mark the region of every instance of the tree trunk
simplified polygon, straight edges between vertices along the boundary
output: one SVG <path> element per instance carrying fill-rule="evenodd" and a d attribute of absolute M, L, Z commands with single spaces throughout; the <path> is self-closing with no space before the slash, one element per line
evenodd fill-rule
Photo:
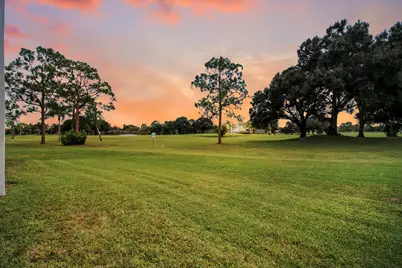
<path fill-rule="evenodd" d="M 14 143 L 15 134 L 15 130 L 14 123 L 13 121 L 11 126 L 12 136 L 12 143 Z"/>
<path fill-rule="evenodd" d="M 95 123 L 96 130 L 98 134 L 100 141 L 100 142 L 104 141 L 102 139 L 101 132 L 99 130 L 97 125 Z"/>
<path fill-rule="evenodd" d="M 80 129 L 79 113 L 79 107 L 77 106 L 75 110 L 76 110 L 75 115 L 75 132 L 78 133 L 79 133 Z"/>
<path fill-rule="evenodd" d="M 393 125 L 392 121 L 390 121 L 389 126 L 389 137 L 395 137 L 394 134 Z"/>
<path fill-rule="evenodd" d="M 59 114 L 58 119 L 58 140 L 60 143 L 61 139 L 61 118 Z"/>
<path fill-rule="evenodd" d="M 359 132 L 358 136 L 359 138 L 363 138 L 365 137 L 364 133 L 364 129 L 365 123 L 363 119 L 362 119 L 360 115 L 359 116 Z"/>
<path fill-rule="evenodd" d="M 44 109 L 42 106 L 41 117 L 41 144 L 45 144 L 46 142 L 45 137 L 46 133 L 45 122 L 45 114 Z"/>
<path fill-rule="evenodd" d="M 339 114 L 337 107 L 337 98 L 335 90 L 333 93 L 332 100 L 331 120 L 328 134 L 328 135 L 333 136 L 337 136 L 338 134 L 337 126 L 338 112 Z"/>
<path fill-rule="evenodd" d="M 218 82 L 219 92 L 219 114 L 218 131 L 218 144 L 222 144 L 222 104 L 221 87 L 221 72 L 219 72 Z"/>
<path fill-rule="evenodd" d="M 358 103 L 358 106 L 357 104 L 359 111 L 358 115 L 359 125 L 359 132 L 358 136 L 359 138 L 363 138 L 365 137 L 364 133 L 365 121 L 365 117 L 364 104 L 362 103 Z"/>
<path fill-rule="evenodd" d="M 299 127 L 300 131 L 300 138 L 303 139 L 307 137 L 307 120 L 302 120 L 302 121 Z"/>
<path fill-rule="evenodd" d="M 219 105 L 219 115 L 218 130 L 218 144 L 222 144 L 222 114 L 221 105 Z"/>

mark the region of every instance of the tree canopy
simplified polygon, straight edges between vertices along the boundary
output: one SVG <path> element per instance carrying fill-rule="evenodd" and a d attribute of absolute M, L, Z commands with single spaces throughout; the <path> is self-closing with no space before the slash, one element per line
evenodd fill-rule
<path fill-rule="evenodd" d="M 89 107 L 95 106 L 100 110 L 104 110 L 109 111 L 114 109 L 113 103 L 116 99 L 110 85 L 101 79 L 97 70 L 86 63 L 69 59 L 50 48 L 37 47 L 35 51 L 23 48 L 21 50 L 18 57 L 8 65 L 5 69 L 6 90 L 8 98 L 22 105 L 22 109 L 27 113 L 36 112 L 40 112 L 41 124 L 41 144 L 45 143 L 46 127 L 46 119 L 50 117 L 57 117 L 59 122 L 59 130 L 61 123 L 61 119 L 65 116 L 70 113 L 75 120 L 75 129 L 77 133 L 80 128 L 80 115 Z M 110 102 L 102 102 L 108 98 Z"/>
<path fill-rule="evenodd" d="M 368 23 L 359 21 L 349 26 L 346 20 L 342 20 L 330 26 L 323 37 L 310 38 L 303 42 L 297 52 L 298 58 L 298 64 L 287 69 L 274 77 L 269 87 L 254 94 L 251 104 L 250 115 L 253 126 L 258 127 L 268 126 L 270 122 L 280 119 L 285 119 L 295 124 L 300 130 L 301 138 L 306 136 L 306 125 L 310 117 L 321 121 L 323 125 L 328 124 L 327 135 L 338 135 L 338 114 L 343 111 L 350 113 L 357 111 L 356 118 L 359 122 L 359 136 L 364 137 L 365 125 L 369 123 L 385 123 L 388 136 L 395 136 L 399 129 L 402 121 L 402 81 L 402 24 L 398 23 L 389 30 L 382 33 L 374 38 L 370 33 Z"/>
<path fill-rule="evenodd" d="M 206 95 L 194 105 L 201 110 L 203 115 L 207 118 L 218 118 L 218 144 L 222 144 L 222 118 L 224 114 L 229 118 L 236 118 L 241 122 L 241 117 L 235 112 L 240 109 L 243 102 L 248 95 L 245 82 L 243 78 L 243 65 L 232 63 L 229 59 L 221 57 L 217 58 L 214 57 L 205 64 L 205 72 L 196 76 L 194 81 L 191 84 L 194 89 L 198 89 L 201 93 L 206 93 Z"/>

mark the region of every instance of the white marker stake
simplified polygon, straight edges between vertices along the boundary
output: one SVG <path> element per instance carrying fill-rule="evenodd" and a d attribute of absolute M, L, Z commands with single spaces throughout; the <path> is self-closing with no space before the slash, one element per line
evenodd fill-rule
<path fill-rule="evenodd" d="M 155 148 L 155 143 L 156 133 L 154 132 L 152 132 L 153 148 L 154 150 Z"/>
<path fill-rule="evenodd" d="M 0 196 L 6 195 L 5 182 L 5 82 L 4 69 L 5 65 L 4 60 L 4 35 L 5 13 L 5 0 L 0 0 L 0 34 L 1 38 L 0 49 Z"/>
<path fill-rule="evenodd" d="M 0 49 L 0 105 L 0 196 L 6 195 L 6 188 L 5 167 L 6 169 L 5 162 L 5 152 L 6 148 L 5 144 L 6 140 L 5 125 L 6 118 L 5 113 L 6 107 L 5 102 L 6 98 L 4 76 L 4 30 L 5 4 L 5 0 L 0 0 L 0 34 L 1 38 Z"/>

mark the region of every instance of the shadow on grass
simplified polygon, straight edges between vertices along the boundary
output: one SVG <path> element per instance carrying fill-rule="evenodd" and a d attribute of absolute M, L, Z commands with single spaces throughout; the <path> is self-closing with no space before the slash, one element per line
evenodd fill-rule
<path fill-rule="evenodd" d="M 216 134 L 198 134 L 194 135 L 195 137 L 208 138 L 213 138 L 218 139 L 218 135 Z M 228 138 L 232 138 L 244 136 L 245 135 L 239 134 L 227 134 L 222 137 L 224 139 Z"/>
<path fill-rule="evenodd" d="M 402 146 L 402 138 L 388 138 L 378 137 L 360 138 L 348 136 L 337 136 L 335 137 L 323 135 L 313 135 L 315 136 L 310 136 L 304 139 L 300 139 L 297 135 L 293 138 L 274 140 L 270 140 L 248 141 L 242 144 L 245 147 L 273 147 L 278 148 L 282 147 L 287 149 L 296 148 L 346 148 L 353 149 L 353 147 L 360 146 L 369 147 L 371 146 L 378 150 L 378 146 L 382 146 L 381 149 L 394 150 L 399 150 Z"/>

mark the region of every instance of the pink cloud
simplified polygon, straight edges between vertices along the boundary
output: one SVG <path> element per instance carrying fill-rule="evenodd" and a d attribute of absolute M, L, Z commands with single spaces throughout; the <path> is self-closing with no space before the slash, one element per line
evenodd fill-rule
<path fill-rule="evenodd" d="M 52 5 L 62 9 L 77 9 L 81 11 L 93 11 L 97 9 L 101 4 L 101 0 L 37 0 L 37 3 L 47 5 Z"/>
<path fill-rule="evenodd" d="M 22 32 L 20 28 L 16 25 L 5 25 L 5 31 L 4 42 L 5 54 L 7 55 L 11 54 L 18 53 L 20 47 L 13 42 L 11 41 L 15 40 L 22 40 L 27 39 L 28 35 Z"/>
<path fill-rule="evenodd" d="M 34 13 L 28 11 L 27 6 L 33 0 L 6 0 L 6 8 L 10 8 L 11 9 L 15 12 L 22 17 L 27 18 L 31 21 L 42 24 L 46 24 L 49 20 L 45 17 L 40 16 Z"/>
<path fill-rule="evenodd" d="M 27 36 L 26 34 L 22 33 L 22 32 L 18 26 L 14 25 L 5 25 L 5 34 L 6 38 L 26 38 Z"/>
<path fill-rule="evenodd" d="M 242 12 L 254 5 L 255 0 L 121 0 L 137 8 L 145 8 L 150 10 L 150 16 L 151 20 L 162 21 L 169 23 L 177 23 L 180 21 L 181 17 L 177 10 L 181 8 L 186 8 L 191 10 L 195 14 L 209 16 L 211 11 L 214 11 L 222 13 L 237 13 Z"/>
<path fill-rule="evenodd" d="M 15 54 L 18 53 L 19 49 L 19 47 L 15 45 L 14 45 L 7 39 L 4 40 L 4 45 L 5 55 Z"/>
<path fill-rule="evenodd" d="M 73 34 L 73 30 L 72 25 L 68 23 L 64 23 L 60 22 L 61 23 L 56 23 L 52 28 L 52 32 L 56 35 L 66 36 L 70 36 Z"/>

